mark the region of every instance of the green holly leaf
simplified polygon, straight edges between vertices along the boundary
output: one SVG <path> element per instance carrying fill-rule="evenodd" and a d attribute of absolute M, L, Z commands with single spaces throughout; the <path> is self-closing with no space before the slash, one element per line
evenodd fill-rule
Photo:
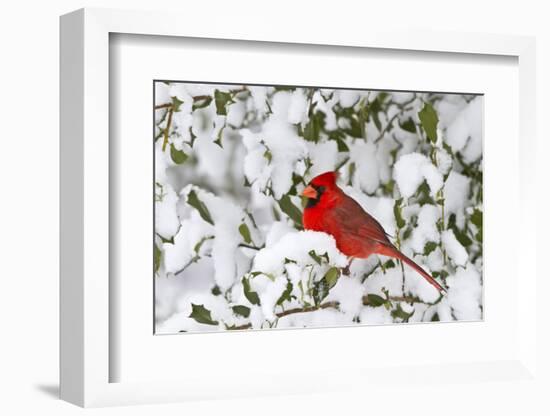
<path fill-rule="evenodd" d="M 189 127 L 189 131 L 191 139 L 190 145 L 192 148 L 197 137 L 193 132 L 193 131 L 192 127 Z"/>
<path fill-rule="evenodd" d="M 475 237 L 477 241 L 481 243 L 483 239 L 483 230 L 480 228 L 476 234 Z"/>
<path fill-rule="evenodd" d="M 212 319 L 211 312 L 202 305 L 198 305 L 192 304 L 192 312 L 189 317 L 200 323 L 210 325 L 218 325 L 218 322 Z"/>
<path fill-rule="evenodd" d="M 260 300 L 258 294 L 254 291 L 251 290 L 251 288 L 249 280 L 243 277 L 242 281 L 244 294 L 248 301 L 252 304 L 256 305 L 260 305 Z"/>
<path fill-rule="evenodd" d="M 423 109 L 417 114 L 421 122 L 421 125 L 429 140 L 434 143 L 437 141 L 437 134 L 438 116 L 435 110 L 431 104 L 425 102 Z"/>
<path fill-rule="evenodd" d="M 355 162 L 353 162 L 348 165 L 348 176 L 349 178 L 348 185 L 352 185 L 352 182 L 356 171 L 356 167 Z"/>
<path fill-rule="evenodd" d="M 410 313 L 405 312 L 402 308 L 400 304 L 397 304 L 397 308 L 391 311 L 391 316 L 394 318 L 398 318 L 402 320 L 403 322 L 407 322 L 414 313 L 414 311 Z"/>
<path fill-rule="evenodd" d="M 395 267 L 395 263 L 394 261 L 390 259 L 391 260 L 386 261 L 383 266 L 383 269 L 390 269 Z"/>
<path fill-rule="evenodd" d="M 412 133 L 416 133 L 416 125 L 412 118 L 409 117 L 407 120 L 399 124 L 401 128 L 402 129 L 408 132 Z"/>
<path fill-rule="evenodd" d="M 322 112 L 318 111 L 310 115 L 310 118 L 303 131 L 303 135 L 304 139 L 308 141 L 312 141 L 316 143 L 319 141 L 321 132 L 324 128 L 325 124 L 325 119 L 326 115 Z"/>
<path fill-rule="evenodd" d="M 169 237 L 171 238 L 166 238 L 159 234 L 157 234 L 160 239 L 161 239 L 162 243 L 167 243 L 174 244 L 174 236 Z"/>
<path fill-rule="evenodd" d="M 311 258 L 319 265 L 323 264 L 322 263 L 321 257 L 317 255 L 315 251 L 314 250 L 310 250 L 308 253 Z"/>
<path fill-rule="evenodd" d="M 402 200 L 402 198 L 399 199 L 394 202 L 394 215 L 397 227 L 400 229 L 404 227 L 406 223 L 404 219 L 403 219 L 401 206 Z"/>
<path fill-rule="evenodd" d="M 349 152 L 349 148 L 345 142 L 343 138 L 338 137 L 333 140 L 336 140 L 337 144 L 337 148 L 338 152 Z"/>
<path fill-rule="evenodd" d="M 248 318 L 250 315 L 250 311 L 251 311 L 249 307 L 242 305 L 236 305 L 232 307 L 233 312 L 238 315 L 243 316 L 241 317 Z"/>
<path fill-rule="evenodd" d="M 284 195 L 278 202 L 279 206 L 283 212 L 293 220 L 299 228 L 302 228 L 302 214 L 300 210 L 294 205 L 288 195 Z"/>
<path fill-rule="evenodd" d="M 424 247 L 424 256 L 427 256 L 437 248 L 437 243 L 430 241 L 426 243 Z"/>
<path fill-rule="evenodd" d="M 368 294 L 367 297 L 368 305 L 373 307 L 377 307 L 385 305 L 386 299 L 378 295 L 374 294 Z"/>
<path fill-rule="evenodd" d="M 466 233 L 462 231 L 457 227 L 455 227 L 457 226 L 453 227 L 453 231 L 456 238 L 462 246 L 467 247 L 468 247 L 472 244 L 472 240 L 468 237 Z"/>
<path fill-rule="evenodd" d="M 223 132 L 226 126 L 224 125 L 218 132 L 216 138 L 216 140 L 214 140 L 215 145 L 216 144 L 223 149 L 222 141 L 223 133 Z"/>
<path fill-rule="evenodd" d="M 330 287 L 329 286 L 327 281 L 324 278 L 314 283 L 312 294 L 316 305 L 319 305 L 326 296 L 328 296 Z"/>
<path fill-rule="evenodd" d="M 239 232 L 243 238 L 246 243 L 249 244 L 252 242 L 250 231 L 246 223 L 242 223 L 238 228 Z"/>
<path fill-rule="evenodd" d="M 194 99 L 194 102 L 192 107 L 192 111 L 203 108 L 207 107 L 211 103 L 213 98 L 210 96 L 201 96 L 199 97 Z"/>
<path fill-rule="evenodd" d="M 333 287 L 334 287 L 340 276 L 340 271 L 339 269 L 335 267 L 331 267 L 324 276 L 324 280 L 327 282 L 329 289 Z"/>
<path fill-rule="evenodd" d="M 161 262 L 162 252 L 157 246 L 158 245 L 154 244 L 154 272 L 157 273 L 160 267 Z"/>
<path fill-rule="evenodd" d="M 194 249 L 195 255 L 198 256 L 200 255 L 200 251 L 204 243 L 209 240 L 214 239 L 214 236 L 206 236 L 202 238 L 195 244 Z"/>
<path fill-rule="evenodd" d="M 199 199 L 197 195 L 194 190 L 191 190 L 188 195 L 187 199 L 187 203 L 198 211 L 201 217 L 210 224 L 214 225 L 213 221 L 206 205 L 201 201 Z"/>
<path fill-rule="evenodd" d="M 380 93 L 373 101 L 369 103 L 368 108 L 368 113 L 369 117 L 374 123 L 378 131 L 382 130 L 381 122 L 379 117 L 379 113 L 383 111 L 382 106 L 383 102 L 388 95 L 385 93 Z"/>
<path fill-rule="evenodd" d="M 323 264 L 323 261 L 324 259 L 327 264 L 329 261 L 328 253 L 323 254 L 319 255 L 314 251 L 316 250 L 309 250 L 307 254 L 319 265 Z"/>
<path fill-rule="evenodd" d="M 476 208 L 470 218 L 472 222 L 478 229 L 482 229 L 482 227 L 483 215 L 481 211 L 477 209 Z"/>
<path fill-rule="evenodd" d="M 220 90 L 215 90 L 214 97 L 215 98 L 216 112 L 219 115 L 227 115 L 227 105 L 234 102 L 231 93 L 219 91 Z"/>
<path fill-rule="evenodd" d="M 184 102 L 178 99 L 178 97 L 174 96 L 171 97 L 172 108 L 174 112 L 178 112 L 180 111 L 180 107 Z"/>
<path fill-rule="evenodd" d="M 176 149 L 173 143 L 171 143 L 170 146 L 170 153 L 172 161 L 177 164 L 183 164 L 188 158 L 187 154 L 181 150 Z"/>
<path fill-rule="evenodd" d="M 290 301 L 292 298 L 291 292 L 292 294 L 293 287 L 292 283 L 288 280 L 285 290 L 281 295 L 277 301 L 276 305 L 282 305 L 284 301 Z"/>

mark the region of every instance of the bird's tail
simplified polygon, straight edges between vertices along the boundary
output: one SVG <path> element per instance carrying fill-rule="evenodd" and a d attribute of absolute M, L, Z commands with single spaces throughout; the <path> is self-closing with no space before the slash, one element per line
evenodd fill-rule
<path fill-rule="evenodd" d="M 384 255 L 398 259 L 402 261 L 414 269 L 425 278 L 428 282 L 442 293 L 447 293 L 446 289 L 442 286 L 429 274 L 422 268 L 412 260 L 394 247 L 390 246 L 383 246 L 378 252 L 383 255 Z"/>

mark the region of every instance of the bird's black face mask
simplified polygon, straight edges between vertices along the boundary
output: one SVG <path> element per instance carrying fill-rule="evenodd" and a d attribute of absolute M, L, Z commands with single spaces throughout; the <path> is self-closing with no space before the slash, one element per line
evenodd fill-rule
<path fill-rule="evenodd" d="M 326 188 L 323 186 L 317 186 L 312 184 L 308 185 L 313 188 L 316 192 L 316 197 L 312 198 L 308 198 L 307 202 L 306 207 L 309 208 L 316 206 L 320 200 L 322 195 L 324 192 Z"/>

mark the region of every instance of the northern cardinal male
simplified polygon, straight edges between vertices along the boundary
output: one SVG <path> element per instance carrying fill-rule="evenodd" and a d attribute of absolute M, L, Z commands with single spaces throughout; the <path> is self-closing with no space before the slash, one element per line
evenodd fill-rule
<path fill-rule="evenodd" d="M 337 172 L 326 172 L 314 178 L 304 190 L 303 195 L 308 199 L 303 215 L 304 229 L 325 232 L 335 237 L 337 248 L 348 257 L 366 259 L 372 254 L 380 254 L 401 260 L 422 275 L 427 281 L 441 292 L 445 292 L 444 288 L 431 276 L 412 260 L 399 251 L 390 241 L 385 231 L 378 221 L 369 214 L 353 199 L 344 193 L 336 184 Z"/>

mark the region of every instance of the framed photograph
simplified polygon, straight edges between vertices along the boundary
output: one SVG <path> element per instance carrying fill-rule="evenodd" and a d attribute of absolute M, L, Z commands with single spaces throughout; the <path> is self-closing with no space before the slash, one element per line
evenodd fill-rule
<path fill-rule="evenodd" d="M 363 31 L 361 35 L 344 32 L 328 39 L 323 31 L 281 33 L 269 25 L 244 37 L 222 25 L 210 32 L 194 22 L 182 28 L 177 15 L 85 9 L 61 17 L 61 397 L 80 406 L 95 406 L 340 391 L 382 390 L 396 379 L 403 380 L 397 389 L 451 383 L 538 382 L 535 373 L 536 323 L 526 317 L 534 315 L 537 271 L 525 242 L 535 240 L 536 220 L 531 209 L 536 202 L 529 178 L 534 158 L 534 41 L 530 38 L 449 33 L 427 36 L 421 32 Z M 517 255 L 500 262 L 511 241 L 517 241 Z"/>

